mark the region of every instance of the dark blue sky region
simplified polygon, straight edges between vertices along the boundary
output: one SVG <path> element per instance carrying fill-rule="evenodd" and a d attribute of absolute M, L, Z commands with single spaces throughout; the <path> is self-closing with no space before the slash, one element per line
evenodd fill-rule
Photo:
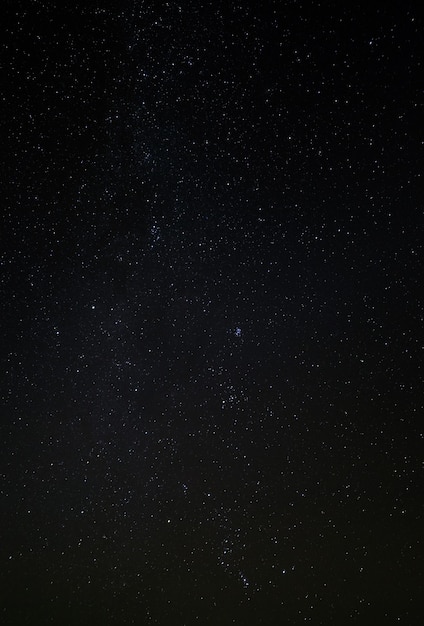
<path fill-rule="evenodd" d="M 8 626 L 75 625 L 229 626 L 421 624 L 423 565 L 423 308 L 422 97 L 423 83 L 422 20 L 416 2 L 389 5 L 282 2 L 105 2 L 94 3 L 16 0 L 3 6 L 2 56 L 0 302 L 0 504 L 1 622 Z"/>

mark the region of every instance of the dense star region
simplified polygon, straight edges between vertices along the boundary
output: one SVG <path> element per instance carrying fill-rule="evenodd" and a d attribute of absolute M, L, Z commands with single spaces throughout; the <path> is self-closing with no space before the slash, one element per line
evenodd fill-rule
<path fill-rule="evenodd" d="M 0 561 L 1 565 L 0 622 L 6 626 L 44 625 L 143 626 L 417 625 L 422 623 L 423 549 L 423 266 L 423 77 L 422 18 L 417 3 L 330 3 L 271 0 L 254 4 L 203 0 L 198 2 L 9 0 L 3 5 L 1 51 L 2 92 L 0 287 Z"/>

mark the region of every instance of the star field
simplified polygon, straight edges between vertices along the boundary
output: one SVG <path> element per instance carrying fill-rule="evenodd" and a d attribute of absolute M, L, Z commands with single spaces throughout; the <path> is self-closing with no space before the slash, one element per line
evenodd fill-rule
<path fill-rule="evenodd" d="M 422 21 L 416 2 L 390 5 L 278 2 L 250 3 L 129 1 L 93 3 L 18 0 L 4 4 L 2 51 L 0 311 L 1 340 L 0 363 L 0 503 L 1 621 L 6 625 L 260 625 L 421 624 L 423 573 L 423 243 Z"/>

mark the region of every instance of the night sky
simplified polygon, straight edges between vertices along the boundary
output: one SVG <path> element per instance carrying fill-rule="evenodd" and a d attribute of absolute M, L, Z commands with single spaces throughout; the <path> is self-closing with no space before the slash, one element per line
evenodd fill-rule
<path fill-rule="evenodd" d="M 423 193 L 423 26 L 418 2 L 373 3 L 202 1 L 197 2 L 8 0 L 2 3 L 1 72 L 0 399 L 0 623 L 5 626 L 150 626 L 411 625 L 422 624 L 424 579 Z"/>

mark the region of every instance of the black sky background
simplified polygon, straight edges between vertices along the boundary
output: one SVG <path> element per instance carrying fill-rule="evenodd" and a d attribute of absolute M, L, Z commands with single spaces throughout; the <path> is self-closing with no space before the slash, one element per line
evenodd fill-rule
<path fill-rule="evenodd" d="M 422 102 L 423 84 L 422 22 L 417 2 L 388 5 L 285 2 L 242 3 L 65 2 L 7 1 L 2 12 L 1 214 L 0 551 L 2 578 L 0 608 L 4 625 L 39 624 L 406 624 L 420 624 L 423 577 L 423 402 Z"/>

